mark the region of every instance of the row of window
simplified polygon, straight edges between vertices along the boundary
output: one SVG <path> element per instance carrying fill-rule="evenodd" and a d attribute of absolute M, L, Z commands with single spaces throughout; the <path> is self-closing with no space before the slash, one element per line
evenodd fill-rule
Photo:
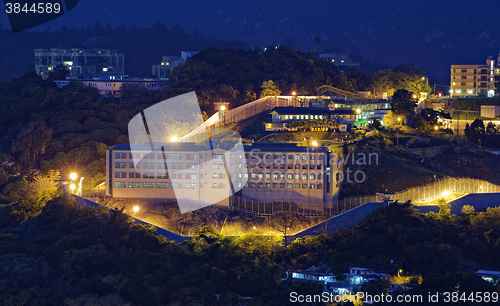
<path fill-rule="evenodd" d="M 147 179 L 155 179 L 153 178 L 162 179 L 184 179 L 182 178 L 189 179 L 198 179 L 198 174 L 194 173 L 188 173 L 184 174 L 180 173 L 142 173 L 142 178 Z M 115 172 L 115 178 L 127 178 L 127 172 Z M 128 173 L 128 178 L 141 178 L 141 173 Z M 203 178 L 203 174 L 199 174 L 199 178 Z M 223 176 L 222 174 L 213 174 L 218 176 L 222 175 Z"/>
<path fill-rule="evenodd" d="M 272 164 L 274 165 L 268 164 L 264 164 L 266 165 L 260 164 L 249 164 L 250 169 L 251 168 L 262 169 L 290 169 L 288 170 L 296 169 L 296 170 L 301 169 L 305 170 L 308 169 L 314 170 L 315 169 L 319 170 L 323 169 L 321 164 L 317 165 L 309 164 L 294 164 L 296 165 L 290 164 L 287 165 L 283 164 L 278 165 L 276 164 Z"/>
<path fill-rule="evenodd" d="M 282 183 L 247 183 L 246 185 L 245 183 L 245 188 L 266 188 L 270 189 L 271 187 L 275 189 L 278 188 L 278 184 L 280 189 L 284 189 L 286 185 L 287 190 L 288 189 L 322 189 L 322 184 L 301 184 L 295 183 L 297 184 L 287 183 L 288 184 Z"/>
<path fill-rule="evenodd" d="M 141 187 L 147 189 L 152 189 L 156 187 L 156 188 L 161 189 L 169 189 L 169 186 L 171 186 L 171 189 L 182 189 L 184 184 L 185 190 L 186 189 L 197 189 L 198 184 L 194 183 L 185 183 L 187 184 L 177 183 L 142 183 L 142 185 L 138 182 L 115 182 L 115 188 L 128 188 L 136 189 Z M 202 185 L 200 185 L 201 189 Z"/>
<path fill-rule="evenodd" d="M 119 152 L 115 152 L 115 159 L 127 159 L 127 157 L 130 159 L 157 159 L 162 160 L 166 159 L 179 160 L 198 160 L 198 154 L 185 153 L 141 153 L 133 153 Z"/>
<path fill-rule="evenodd" d="M 288 156 L 285 154 L 280 153 L 276 154 L 266 153 L 246 153 L 245 155 L 246 159 L 258 159 L 256 158 L 269 160 L 272 159 L 277 159 L 286 160 L 284 159 L 293 160 L 317 160 L 315 159 L 321 160 L 321 158 L 316 156 L 315 154 L 288 154 Z"/>
<path fill-rule="evenodd" d="M 115 159 L 155 159 L 162 160 L 166 159 L 179 160 L 198 160 L 198 154 L 190 153 L 146 153 L 135 153 L 119 152 L 115 152 Z M 212 154 L 212 159 L 216 159 L 220 160 L 225 159 L 225 154 Z M 230 159 L 238 158 L 242 159 L 242 154 L 230 154 Z M 202 156 L 199 157 L 202 158 Z"/>
<path fill-rule="evenodd" d="M 155 187 L 158 189 L 169 189 L 169 186 L 171 186 L 170 190 L 171 189 L 186 189 L 197 189 L 199 184 L 193 183 L 184 183 L 186 184 L 178 183 L 149 183 L 129 182 L 115 182 L 115 188 L 125 188 L 136 189 L 140 188 L 149 189 L 154 189 Z M 212 183 L 212 189 L 225 189 L 225 184 Z M 199 186 L 201 188 L 204 186 L 200 183 Z M 241 188 L 241 182 L 240 185 Z"/>
<path fill-rule="evenodd" d="M 294 119 L 295 116 L 295 119 L 323 119 L 323 115 L 284 115 L 285 119 L 286 120 L 290 119 Z"/>
<path fill-rule="evenodd" d="M 115 162 L 115 169 L 127 169 L 127 163 L 129 169 L 179 169 L 194 170 L 198 169 L 198 164 L 194 163 L 185 163 L 187 164 L 179 163 L 169 163 L 171 164 L 163 163 L 149 163 L 145 162 L 141 163 L 137 163 L 137 165 L 131 162 L 130 163 L 124 162 Z M 200 164 L 200 169 L 203 169 L 203 164 Z M 222 163 L 222 170 L 224 167 Z"/>
<path fill-rule="evenodd" d="M 282 173 L 251 173 L 249 178 L 256 179 L 271 179 L 271 177 L 274 179 L 280 179 L 297 180 L 301 179 L 306 180 L 322 179 L 322 174 L 302 174 Z M 160 173 L 146 172 L 142 174 L 142 178 L 147 179 L 155 179 L 153 178 L 162 179 L 181 179 L 183 178 L 188 179 L 194 179 L 203 178 L 203 174 L 191 173 Z M 141 178 L 141 173 L 129 172 L 115 172 L 115 178 L 136 178 Z M 225 179 L 225 174 L 221 173 L 212 173 L 212 179 Z M 238 173 L 238 177 L 241 178 L 242 177 L 247 178 L 249 177 L 248 173 Z"/>
<path fill-rule="evenodd" d="M 170 185 L 172 189 L 182 189 L 183 187 L 186 189 L 197 189 L 199 184 L 193 183 L 184 183 L 186 184 L 178 183 L 150 183 L 130 182 L 115 182 L 115 188 L 125 188 L 136 189 L 140 188 L 149 189 L 154 189 L 155 187 L 158 189 L 169 189 Z M 280 189 L 322 189 L 322 184 L 309 184 L 275 183 L 246 183 L 244 187 L 247 188 L 257 188 L 278 189 L 278 185 Z M 212 183 L 212 189 L 225 189 L 225 184 Z M 204 186 L 200 183 L 199 186 L 201 188 Z"/>
<path fill-rule="evenodd" d="M 285 175 L 288 180 L 296 179 L 297 180 L 302 178 L 303 179 L 308 179 L 313 180 L 317 178 L 319 181 L 322 177 L 321 173 L 316 176 L 315 174 L 298 174 L 286 173 L 288 174 L 282 173 L 272 173 L 274 174 L 269 173 L 265 173 L 265 174 L 261 173 L 255 174 L 257 173 L 251 173 L 250 177 L 253 179 L 262 179 L 265 177 L 266 179 L 270 179 L 272 174 L 272 179 L 285 179 Z"/>

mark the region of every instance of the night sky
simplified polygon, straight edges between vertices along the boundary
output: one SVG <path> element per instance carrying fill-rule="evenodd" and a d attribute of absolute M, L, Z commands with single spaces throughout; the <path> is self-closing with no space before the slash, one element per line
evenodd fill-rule
<path fill-rule="evenodd" d="M 298 47 L 304 50 L 310 49 L 316 37 L 345 52 L 355 53 L 376 63 L 385 63 L 391 67 L 404 63 L 414 63 L 427 69 L 430 76 L 437 82 L 449 84 L 449 65 L 454 64 L 479 64 L 484 62 L 487 56 L 497 56 L 500 50 L 500 24 L 498 20 L 500 0 L 478 0 L 474 1 L 454 0 L 404 0 L 375 1 L 371 0 L 341 1 L 324 0 L 306 1 L 260 0 L 245 2 L 224 0 L 214 1 L 186 0 L 181 1 L 147 0 L 136 1 L 130 0 L 88 1 L 82 0 L 75 8 L 64 16 L 34 29 L 36 30 L 57 29 L 62 26 L 72 27 L 93 26 L 98 21 L 103 25 L 119 26 L 124 25 L 149 26 L 158 21 L 170 27 L 177 23 L 189 33 L 197 29 L 206 36 L 214 35 L 220 38 L 241 39 L 250 45 L 270 45 L 283 43 L 287 39 L 295 40 Z M 0 24 L 8 28 L 7 13 L 0 13 Z"/>

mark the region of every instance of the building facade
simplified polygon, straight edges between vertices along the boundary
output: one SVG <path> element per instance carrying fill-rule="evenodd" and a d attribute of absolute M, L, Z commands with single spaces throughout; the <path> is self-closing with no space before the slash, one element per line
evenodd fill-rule
<path fill-rule="evenodd" d="M 500 81 L 500 53 L 497 62 L 493 57 L 489 57 L 486 61 L 486 65 L 451 65 L 451 77 L 450 96 L 453 97 L 482 96 L 492 97 L 499 94 L 498 89 L 498 84 Z"/>
<path fill-rule="evenodd" d="M 177 199 L 187 198 L 195 203 L 203 203 L 211 201 L 220 205 L 230 206 L 235 200 L 234 195 L 245 201 L 273 202 L 294 201 L 300 208 L 321 210 L 333 207 L 333 201 L 338 195 L 339 185 L 335 180 L 337 169 L 341 168 L 341 163 L 324 147 L 300 147 L 295 144 L 257 143 L 244 147 L 244 153 L 228 151 L 222 144 L 213 148 L 214 144 L 197 145 L 193 143 L 172 143 L 160 151 L 152 151 L 145 146 L 143 152 L 135 150 L 132 154 L 129 145 L 117 145 L 106 152 L 106 195 L 116 198 Z M 139 154 L 140 163 L 135 164 L 133 154 Z"/>
<path fill-rule="evenodd" d="M 190 58 L 198 53 L 197 51 L 181 51 L 181 56 L 163 56 L 162 61 L 158 64 L 152 64 L 152 75 L 156 76 L 161 79 L 168 79 L 173 69 L 178 66 L 182 64 L 189 58 Z"/>
<path fill-rule="evenodd" d="M 44 79 L 48 78 L 49 74 L 59 65 L 63 65 L 67 67 L 70 76 L 74 77 L 83 74 L 97 74 L 102 73 L 121 74 L 125 74 L 125 55 L 120 50 L 104 49 L 80 49 L 74 48 L 72 49 L 35 49 L 35 65 L 36 73 Z"/>
<path fill-rule="evenodd" d="M 61 88 L 73 82 L 82 82 L 84 86 L 91 87 L 95 88 L 99 90 L 99 94 L 105 96 L 114 96 L 120 98 L 122 95 L 123 84 L 127 84 L 135 86 L 143 87 L 151 91 L 158 90 L 163 88 L 164 80 L 144 79 L 123 79 L 119 80 L 113 79 L 101 79 L 97 78 L 93 79 L 89 79 L 71 78 L 69 77 L 65 80 L 55 80 L 54 82 Z"/>

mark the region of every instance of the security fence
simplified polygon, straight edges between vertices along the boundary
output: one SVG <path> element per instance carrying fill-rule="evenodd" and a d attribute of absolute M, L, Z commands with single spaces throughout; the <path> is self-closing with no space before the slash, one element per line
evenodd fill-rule
<path fill-rule="evenodd" d="M 297 201 L 293 200 L 275 201 L 262 201 L 240 197 L 235 197 L 232 202 L 233 209 L 256 215 L 267 216 L 285 213 L 307 216 L 332 215 L 337 215 L 369 202 L 381 202 L 385 196 L 394 201 L 403 202 L 411 200 L 412 204 L 424 204 L 435 201 L 439 199 L 443 199 L 447 202 L 456 194 L 483 193 L 493 193 L 500 192 L 500 185 L 493 184 L 488 181 L 470 178 L 461 178 L 447 177 L 429 184 L 421 186 L 412 187 L 396 193 L 351 197 L 335 200 L 331 204 L 316 200 L 310 201 Z M 324 208 L 329 205 L 332 208 Z"/>

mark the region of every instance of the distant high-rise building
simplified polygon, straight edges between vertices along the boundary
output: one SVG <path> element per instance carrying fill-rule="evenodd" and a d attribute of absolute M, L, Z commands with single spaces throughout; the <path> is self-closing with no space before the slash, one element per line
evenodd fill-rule
<path fill-rule="evenodd" d="M 65 65 L 69 72 L 69 76 L 75 77 L 84 74 L 114 74 L 123 75 L 125 72 L 125 55 L 120 50 L 104 49 L 74 49 L 35 49 L 35 67 L 38 75 L 46 79 L 53 70 L 59 65 Z"/>
<path fill-rule="evenodd" d="M 351 59 L 349 58 L 349 54 L 345 53 L 321 53 L 323 54 L 319 54 L 319 58 L 326 62 L 328 62 L 336 65 L 339 69 L 343 70 L 347 70 L 351 68 L 361 69 L 360 68 L 360 64 L 359 62 L 355 62 Z"/>
<path fill-rule="evenodd" d="M 451 65 L 450 97 L 481 96 L 485 96 L 492 97 L 499 94 L 498 85 L 500 81 L 500 53 L 496 63 L 493 57 L 488 58 L 485 65 Z"/>

